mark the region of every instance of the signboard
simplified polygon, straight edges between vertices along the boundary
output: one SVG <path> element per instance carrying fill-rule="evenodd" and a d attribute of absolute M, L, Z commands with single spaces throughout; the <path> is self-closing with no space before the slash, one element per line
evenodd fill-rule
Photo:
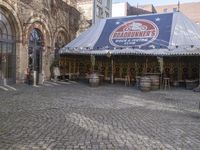
<path fill-rule="evenodd" d="M 173 13 L 168 13 L 166 14 L 160 14 L 140 16 L 133 16 L 124 18 L 112 19 L 107 20 L 103 30 L 97 42 L 94 47 L 95 49 L 121 47 L 119 48 L 126 47 L 130 47 L 146 49 L 159 48 L 166 48 L 169 44 L 172 23 Z"/>

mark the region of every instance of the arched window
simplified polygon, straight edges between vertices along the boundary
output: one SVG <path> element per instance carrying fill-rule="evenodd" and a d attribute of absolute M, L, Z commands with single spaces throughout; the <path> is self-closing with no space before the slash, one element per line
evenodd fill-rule
<path fill-rule="evenodd" d="M 43 40 L 43 36 L 40 30 L 36 29 L 33 29 L 30 34 L 29 37 L 29 45 L 28 49 L 29 57 L 28 64 L 29 62 L 29 68 L 32 70 L 34 70 L 38 72 L 39 73 L 41 72 L 42 68 L 42 53 L 44 41 Z"/>
<path fill-rule="evenodd" d="M 16 67 L 16 61 L 15 42 L 15 30 L 13 26 L 13 22 L 10 20 L 9 20 L 10 18 L 7 12 L 4 10 L 0 8 L 0 84 L 2 84 L 3 80 L 5 83 L 5 78 L 7 82 L 13 82 L 15 81 Z"/>
<path fill-rule="evenodd" d="M 64 32 L 62 31 L 60 31 L 57 36 L 56 38 L 55 45 L 55 57 L 58 57 L 59 54 L 58 53 L 59 49 L 65 46 L 66 42 L 67 42 L 67 38 Z"/>
<path fill-rule="evenodd" d="M 41 46 L 39 47 L 43 46 L 43 37 L 41 31 L 37 29 L 33 29 L 30 34 L 29 39 L 29 46 Z"/>

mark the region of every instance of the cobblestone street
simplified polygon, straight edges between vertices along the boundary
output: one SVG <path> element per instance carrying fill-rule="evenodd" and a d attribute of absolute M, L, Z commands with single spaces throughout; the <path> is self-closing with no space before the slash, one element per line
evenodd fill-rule
<path fill-rule="evenodd" d="M 174 89 L 166 91 L 154 91 L 146 93 L 138 90 L 133 87 L 126 87 L 123 85 L 112 85 L 108 84 L 95 88 L 91 88 L 86 84 L 73 82 L 60 83 L 48 82 L 39 87 L 34 87 L 22 84 L 13 86 L 18 90 L 4 91 L 0 88 L 0 150 L 19 150 L 23 149 L 28 150 L 39 150 L 43 149 L 54 150 L 66 150 L 70 149 L 77 150 L 81 149 L 88 150 L 94 150 L 98 149 L 105 150 L 127 150 L 125 149 L 136 150 L 200 150 L 200 111 L 198 110 L 200 98 L 200 93 L 196 93 L 188 90 L 180 89 Z"/>

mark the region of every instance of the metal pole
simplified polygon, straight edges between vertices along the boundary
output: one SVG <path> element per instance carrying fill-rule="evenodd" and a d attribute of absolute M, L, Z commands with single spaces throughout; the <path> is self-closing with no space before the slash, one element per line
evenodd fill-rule
<path fill-rule="evenodd" d="M 137 59 L 138 58 L 134 57 L 135 63 L 135 76 L 138 76 L 138 68 L 137 63 Z"/>
<path fill-rule="evenodd" d="M 127 72 L 128 77 L 130 74 L 130 61 L 129 63 L 130 60 L 128 55 L 128 64 L 127 69 L 128 67 Z"/>
<path fill-rule="evenodd" d="M 147 73 L 148 63 L 148 57 L 146 55 L 145 60 L 146 58 L 145 64 L 146 62 L 145 67 L 145 73 Z"/>
<path fill-rule="evenodd" d="M 34 44 L 33 53 L 33 86 L 36 86 L 37 82 L 35 81 L 37 81 L 37 77 L 36 64 L 35 65 L 36 59 L 35 61 L 36 57 L 36 48 L 35 50 L 36 46 L 36 40 L 34 40 Z"/>
<path fill-rule="evenodd" d="M 95 60 L 96 62 L 95 57 L 94 55 L 91 55 L 90 60 L 91 58 L 91 68 L 92 66 L 91 70 L 92 68 L 92 73 L 94 73 L 95 65 Z"/>
<path fill-rule="evenodd" d="M 199 63 L 199 88 L 200 86 L 200 61 Z"/>
<path fill-rule="evenodd" d="M 114 67 L 113 69 L 114 64 L 113 57 L 111 57 L 111 84 L 114 84 L 114 73 L 113 75 Z"/>
<path fill-rule="evenodd" d="M 39 69 L 40 77 L 39 75 L 40 80 L 40 84 L 43 84 L 44 82 L 44 77 L 43 64 L 43 53 L 44 47 L 41 47 L 40 52 L 40 71 Z"/>
<path fill-rule="evenodd" d="M 34 70 L 33 73 L 33 86 L 36 86 L 37 73 L 38 72 Z"/>
<path fill-rule="evenodd" d="M 196 89 L 200 89 L 200 60 L 199 60 L 199 84 L 198 87 Z M 199 102 L 199 109 L 200 109 L 200 102 Z M 200 58 L 199 58 L 200 59 Z"/>
<path fill-rule="evenodd" d="M 181 80 L 181 73 L 182 75 L 181 66 L 180 57 L 178 57 L 178 66 L 179 64 L 178 69 L 178 81 Z"/>

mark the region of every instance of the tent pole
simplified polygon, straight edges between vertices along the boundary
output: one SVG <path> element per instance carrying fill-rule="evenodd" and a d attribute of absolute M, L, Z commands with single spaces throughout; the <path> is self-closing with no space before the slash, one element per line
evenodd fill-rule
<path fill-rule="evenodd" d="M 77 73 L 79 74 L 79 62 L 80 60 L 78 60 L 78 58 L 76 59 L 76 63 L 77 63 Z M 79 58 L 80 59 L 80 58 Z"/>
<path fill-rule="evenodd" d="M 199 60 L 199 86 L 198 86 L 200 88 L 200 60 Z M 200 59 L 200 58 L 199 58 Z"/>
<path fill-rule="evenodd" d="M 119 63 L 120 67 L 120 70 L 119 68 L 120 73 L 119 77 L 120 76 L 121 79 L 122 77 L 122 69 L 123 65 L 122 67 L 123 59 L 120 54 L 119 58 L 120 62 L 119 60 L 120 64 Z"/>
<path fill-rule="evenodd" d="M 91 63 L 91 68 L 92 66 L 91 70 L 92 68 L 92 73 L 94 73 L 95 63 L 96 59 L 95 61 L 95 55 L 91 55 L 90 57 Z"/>
<path fill-rule="evenodd" d="M 65 69 L 65 76 L 68 72 L 67 71 L 67 56 L 65 56 L 64 63 L 65 68 L 64 66 Z"/>
<path fill-rule="evenodd" d="M 148 63 L 148 59 L 146 55 L 145 60 L 145 64 L 146 62 L 145 67 L 145 73 L 147 73 Z"/>
<path fill-rule="evenodd" d="M 134 60 L 135 60 L 135 74 L 137 77 L 138 73 L 137 64 L 137 61 L 136 56 Z"/>
<path fill-rule="evenodd" d="M 73 73 L 76 73 L 76 58 L 73 59 L 74 67 L 73 65 L 74 69 L 73 67 Z M 75 55 L 75 57 L 76 57 L 76 56 Z"/>
<path fill-rule="evenodd" d="M 69 60 L 69 80 L 71 80 L 71 57 Z"/>
<path fill-rule="evenodd" d="M 128 55 L 128 64 L 127 69 L 128 67 L 127 72 L 128 77 L 130 73 L 130 64 L 129 60 L 130 62 L 129 57 Z"/>
<path fill-rule="evenodd" d="M 114 72 L 113 74 L 114 69 L 114 65 L 113 56 L 111 58 L 111 84 L 114 84 Z"/>
<path fill-rule="evenodd" d="M 198 87 L 193 90 L 197 92 L 200 92 L 200 60 L 199 60 L 199 84 Z M 199 102 L 199 109 L 200 109 L 200 102 Z M 200 58 L 199 58 L 200 59 Z"/>
<path fill-rule="evenodd" d="M 178 57 L 178 81 L 182 80 L 180 79 L 181 73 L 181 67 L 180 69 L 181 66 L 180 61 L 180 57 Z"/>

